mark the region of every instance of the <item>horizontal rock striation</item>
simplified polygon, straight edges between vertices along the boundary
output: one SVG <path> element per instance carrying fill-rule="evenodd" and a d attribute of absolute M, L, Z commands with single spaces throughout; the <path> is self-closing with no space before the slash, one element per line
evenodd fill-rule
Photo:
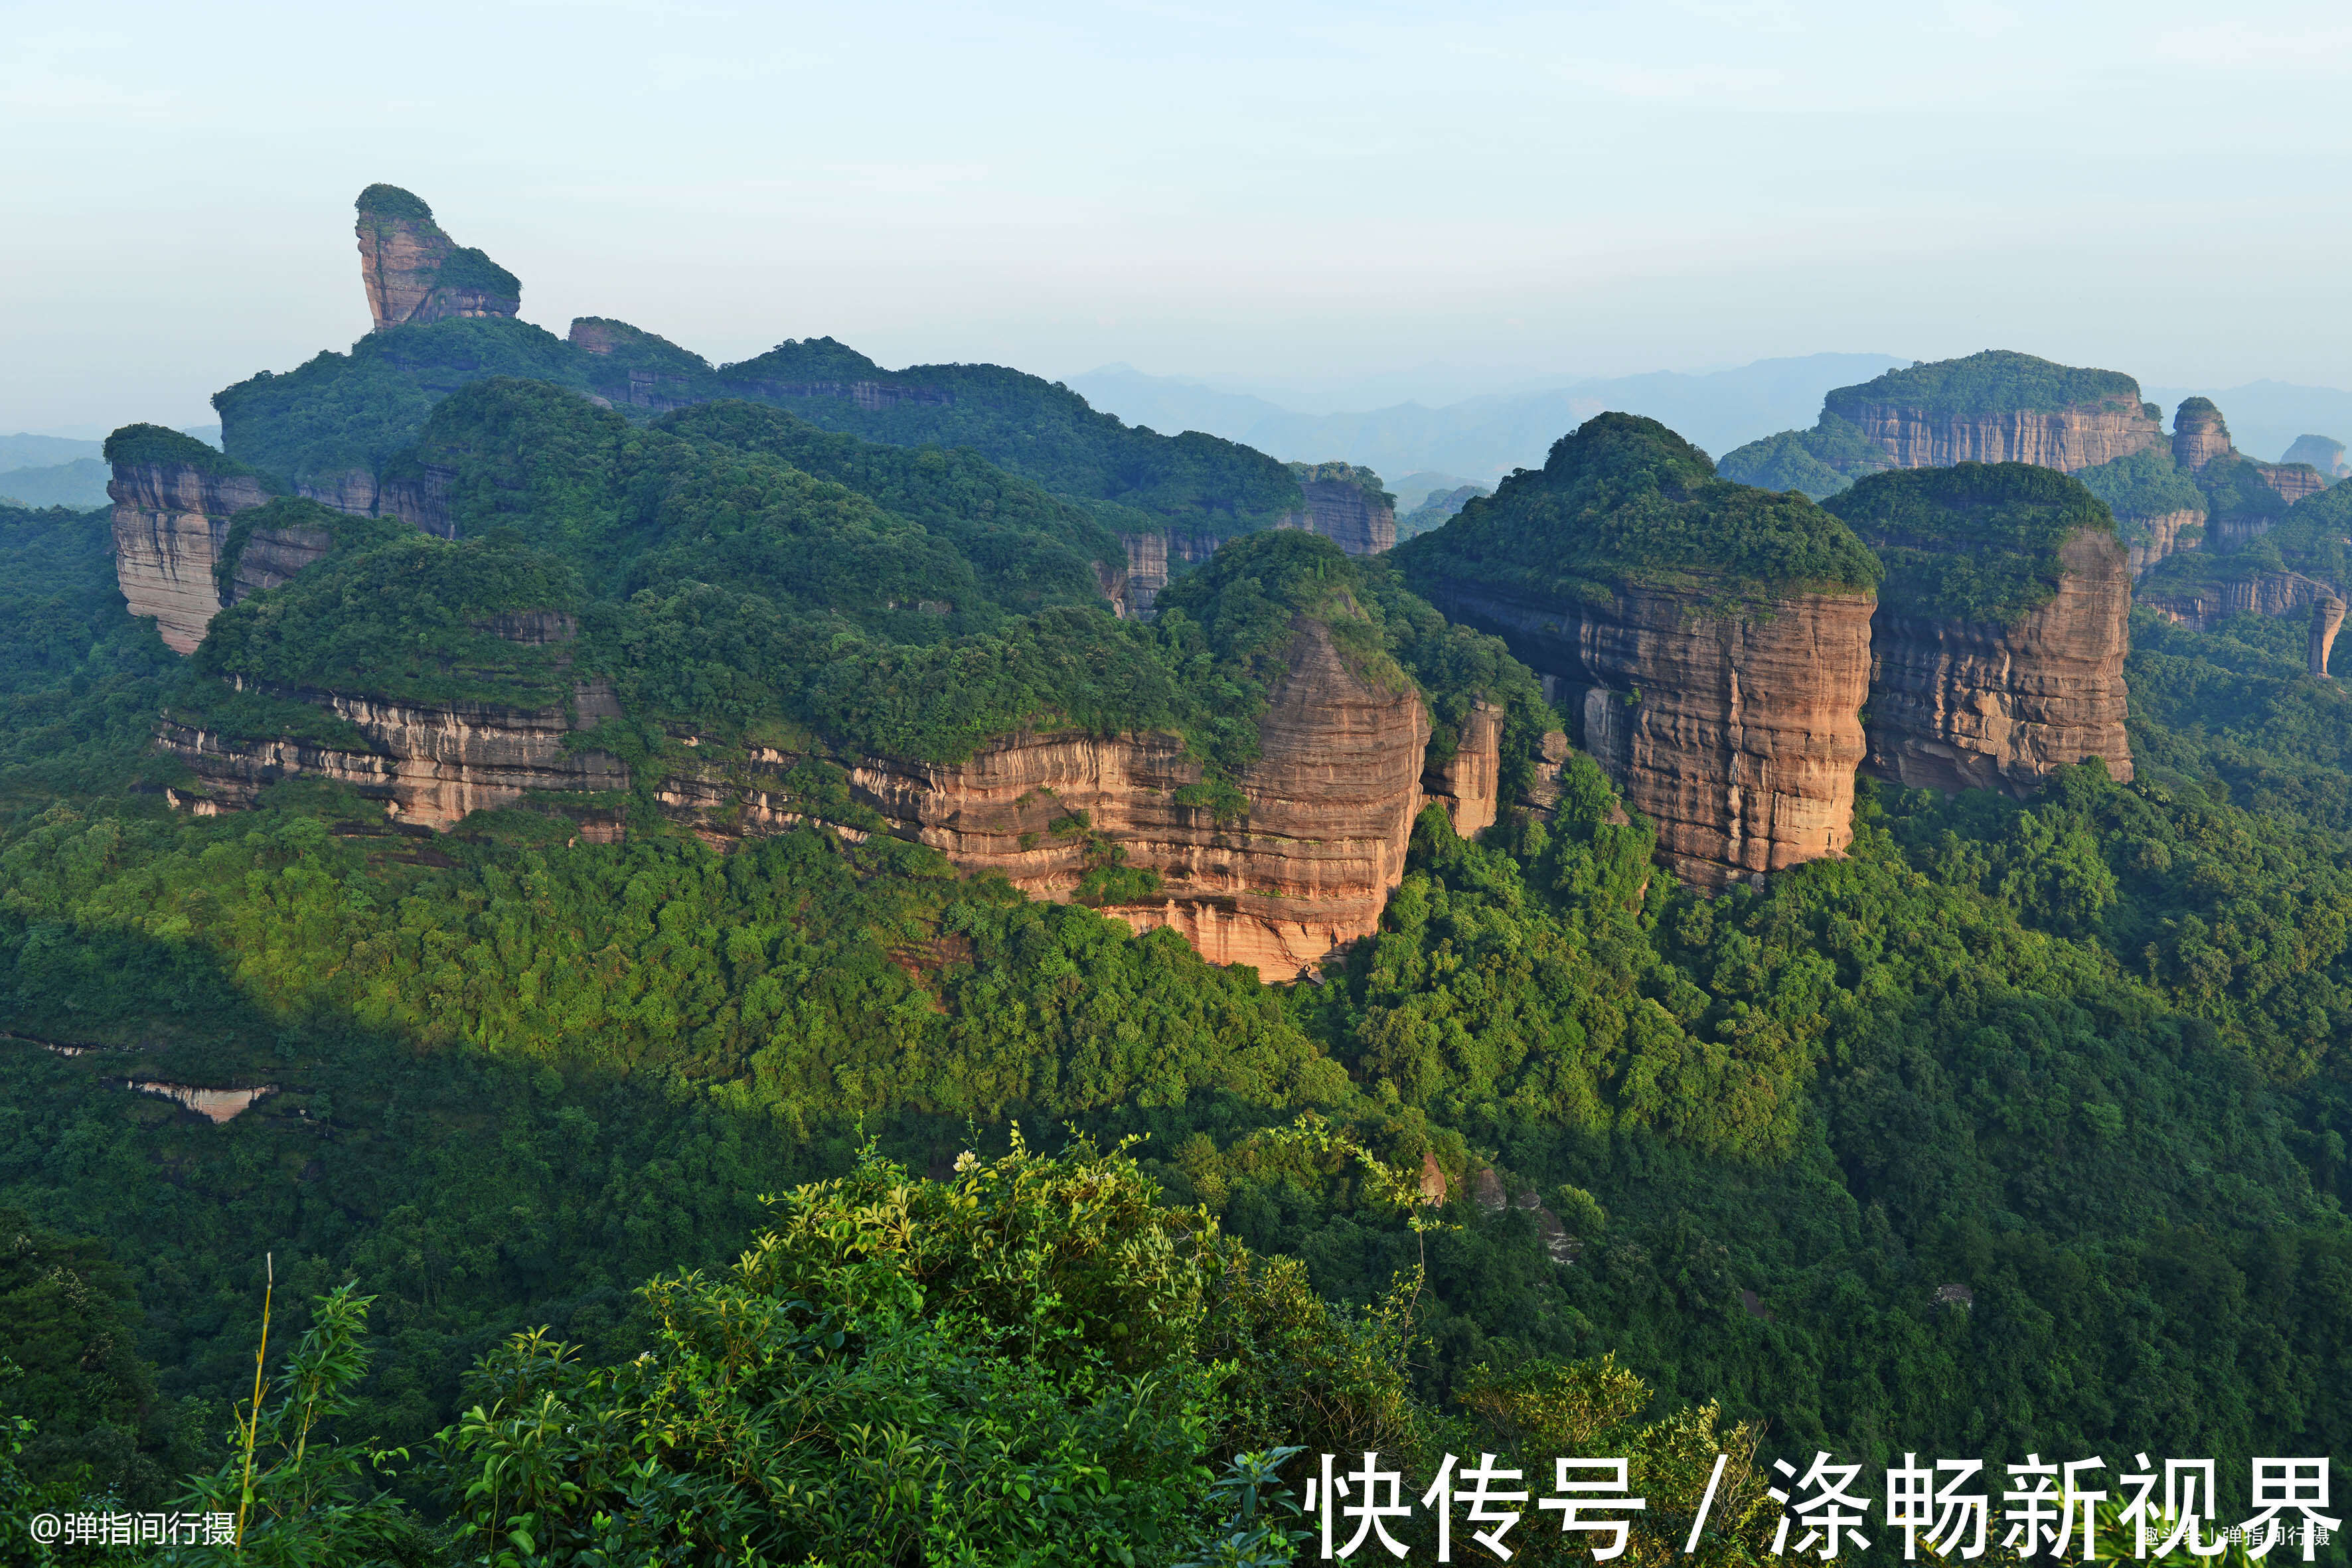
<path fill-rule="evenodd" d="M 332 692 L 285 691 L 275 693 L 315 705 L 350 722 L 365 739 L 365 749 L 293 740 L 238 738 L 167 719 L 158 729 L 160 747 L 179 758 L 203 784 L 196 799 L 215 808 L 250 806 L 267 786 L 298 774 L 331 779 L 385 805 L 388 815 L 439 829 L 452 826 L 473 811 L 514 805 L 529 791 L 595 792 L 626 789 L 629 776 L 620 761 L 604 752 L 565 749 L 565 736 L 620 713 L 608 686 L 583 681 L 568 705 L 532 710 L 467 704 L 439 707 Z"/>
<path fill-rule="evenodd" d="M 2054 768 L 2097 755 L 2119 780 L 2134 776 L 2126 727 L 2125 660 L 2132 584 L 2126 551 L 2108 532 L 2084 529 L 2067 541 L 2058 555 L 2063 569 L 2054 600 L 2007 625 L 1896 614 L 1882 605 L 1873 623 L 1867 767 L 1907 786 L 1941 789 L 2000 788 L 2020 795 L 2035 790 Z"/>
<path fill-rule="evenodd" d="M 2014 461 L 2074 472 L 2157 447 L 2163 439 L 2162 426 L 2134 400 L 2115 405 L 2070 408 L 2055 412 L 2010 411 L 1981 415 L 1944 415 L 1885 404 L 1856 404 L 1845 416 L 1902 468 L 1947 467 L 1968 461 L 1992 463 Z"/>
<path fill-rule="evenodd" d="M 1697 592 L 1621 586 L 1605 605 L 1534 601 L 1491 589 L 1426 583 L 1418 588 L 1451 617 L 1505 637 L 1517 656 L 1545 677 L 1547 694 L 1580 731 L 1580 744 L 1618 783 L 1627 805 L 1657 824 L 1661 853 L 1679 879 L 1706 889 L 1840 852 L 1850 843 L 1854 771 L 1865 752 L 1860 713 L 1869 684 L 1872 598 L 1865 595 L 1780 595 L 1747 613 L 1719 613 Z"/>
<path fill-rule="evenodd" d="M 222 603 L 215 574 L 235 513 L 264 505 L 270 498 L 259 479 L 246 475 L 212 473 L 189 463 L 116 462 L 108 489 L 113 502 L 112 531 L 118 582 L 132 616 L 155 617 L 162 640 L 177 653 L 193 653 Z"/>
<path fill-rule="evenodd" d="M 1202 776 L 1176 735 L 1021 734 L 999 739 L 960 765 L 928 765 L 869 757 L 848 767 L 852 799 L 879 814 L 888 831 L 938 848 L 962 871 L 1000 873 L 1033 897 L 1093 901 L 1139 930 L 1171 927 L 1213 962 L 1253 964 L 1265 980 L 1290 980 L 1341 945 L 1375 931 L 1389 894 L 1399 883 L 1413 820 L 1420 808 L 1430 723 L 1415 692 L 1385 690 L 1350 671 L 1321 622 L 1301 619 L 1261 727 L 1261 754 L 1235 781 L 1246 808 L 1231 817 L 1176 797 Z M 628 770 L 606 752 L 564 747 L 565 735 L 618 713 L 608 688 L 589 683 L 564 707 L 533 710 L 478 707 L 433 708 L 334 693 L 289 693 L 349 721 L 365 738 L 365 748 L 236 739 L 167 721 L 160 741 L 203 782 L 190 806 L 203 812 L 249 805 L 268 784 L 297 773 L 332 778 L 386 805 L 400 819 L 445 829 L 472 811 L 514 804 L 529 792 L 582 795 L 629 788 Z M 787 778 L 799 755 L 758 750 L 724 764 L 672 773 L 655 791 L 663 810 L 717 846 L 791 829 L 812 814 Z M 1462 832 L 1492 821 L 1500 715 L 1474 714 L 1454 760 L 1435 773 L 1449 791 L 1443 800 Z M 1090 871 L 1152 872 L 1160 885 L 1151 896 L 1108 902 L 1089 889 Z M 497 628 L 504 635 L 562 641 L 572 628 L 553 622 Z"/>
<path fill-rule="evenodd" d="M 1500 755 L 1505 710 L 1482 700 L 1475 702 L 1463 725 L 1454 753 L 1444 762 L 1425 768 L 1420 786 L 1427 799 L 1445 809 L 1456 835 L 1468 838 L 1496 822 L 1500 805 Z M 1545 759 L 1555 778 L 1559 762 L 1565 760 L 1565 737 L 1561 737 L 1561 757 Z"/>

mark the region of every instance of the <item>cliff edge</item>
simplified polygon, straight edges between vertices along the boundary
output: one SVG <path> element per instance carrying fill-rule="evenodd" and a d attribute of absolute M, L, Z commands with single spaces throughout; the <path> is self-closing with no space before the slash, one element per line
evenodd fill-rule
<path fill-rule="evenodd" d="M 1842 851 L 1850 840 L 1853 773 L 1865 750 L 1860 713 L 1867 689 L 1876 563 L 1846 525 L 1800 495 L 1769 493 L 1717 479 L 1705 455 L 1654 420 L 1605 413 L 1555 444 L 1543 469 L 1512 475 L 1492 497 L 1472 500 L 1444 527 L 1399 546 L 1394 555 L 1411 587 L 1455 619 L 1498 636 L 1538 673 L 1580 742 L 1622 786 L 1627 805 L 1657 823 L 1661 855 L 1682 879 L 1707 889 Z"/>
<path fill-rule="evenodd" d="M 478 249 L 457 247 L 434 219 L 431 208 L 420 198 L 399 187 L 377 183 L 367 186 L 356 199 L 356 226 L 363 284 L 375 331 L 462 317 L 515 317 L 520 310 L 520 281 Z"/>
<path fill-rule="evenodd" d="M 1828 502 L 1887 567 L 1873 624 L 1867 761 L 1870 771 L 1906 785 L 1951 791 L 1985 786 L 2030 795 L 2056 767 L 2098 756 L 2116 779 L 2132 778 L 2123 673 L 2132 589 L 2128 558 L 2107 508 L 2080 482 L 2040 466 L 1969 464 L 1872 475 Z"/>

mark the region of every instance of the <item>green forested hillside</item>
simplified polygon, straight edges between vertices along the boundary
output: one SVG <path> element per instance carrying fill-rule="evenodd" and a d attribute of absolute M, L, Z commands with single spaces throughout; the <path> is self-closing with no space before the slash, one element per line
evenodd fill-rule
<path fill-rule="evenodd" d="M 965 448 L 1059 495 L 1097 507 L 1106 521 L 1132 528 L 1176 523 L 1215 534 L 1263 526 L 1302 504 L 1298 483 L 1285 464 L 1246 447 L 1195 432 L 1171 437 L 1125 425 L 1055 383 L 992 364 L 914 366 L 894 374 L 831 338 L 786 342 L 761 357 L 713 370 L 697 355 L 619 322 L 593 321 L 610 352 L 591 353 L 528 323 L 508 318 L 461 318 L 368 334 L 345 353 L 325 352 L 288 374 L 262 373 L 215 395 L 226 450 L 236 458 L 295 483 L 324 483 L 352 470 L 377 476 L 423 436 L 434 406 L 462 387 L 495 377 L 523 378 L 625 403 L 631 374 L 643 374 L 669 404 L 738 399 L 771 403 L 824 428 L 897 446 Z M 902 400 L 859 399 L 848 394 L 858 382 L 921 395 Z"/>
<path fill-rule="evenodd" d="M 219 678 L 530 701 L 588 672 L 612 679 L 652 763 L 673 720 L 724 741 L 782 722 L 844 745 L 946 758 L 1020 721 L 1178 729 L 1218 768 L 1245 763 L 1275 640 L 1298 614 L 1325 617 L 1350 658 L 1427 694 L 1444 745 L 1476 697 L 1507 706 L 1506 795 L 1555 721 L 1526 669 L 1405 592 L 1399 570 L 1293 531 L 1240 541 L 1168 590 L 1149 626 L 1099 608 L 1100 518 L 971 455 L 871 447 L 743 403 L 633 422 L 550 385 L 487 379 L 439 402 L 404 458 L 446 476 L 459 540 L 352 527 L 324 563 L 222 615 L 194 659 L 173 658 L 113 592 L 103 514 L 0 512 L 0 1207 L 12 1229 L 0 1404 L 35 1422 L 26 1486 L 149 1503 L 237 1484 L 223 1433 L 249 1381 L 265 1255 L 278 1268 L 272 1364 L 323 1369 L 265 1396 L 257 1556 L 306 1541 L 335 1561 L 1281 1561 L 1204 1555 L 1242 1503 L 1301 1479 L 1265 1449 L 1383 1450 L 1426 1476 L 1440 1453 L 1632 1454 L 1654 1502 L 1633 1560 L 1675 1558 L 1715 1452 L 1737 1455 L 1706 1560 L 1755 1561 L 1770 1537 L 1770 1458 L 2212 1454 L 2237 1479 L 2253 1453 L 2333 1453 L 2351 1440 L 2352 1239 L 2341 1215 L 2352 1122 L 2352 819 L 2343 694 L 2300 673 L 2299 627 L 2251 620 L 2197 636 L 2142 616 L 2130 667 L 2137 783 L 2072 769 L 2033 801 L 1863 788 L 1853 852 L 1707 900 L 1675 887 L 1597 768 L 1571 758 L 1558 813 L 1464 841 L 1426 811 L 1381 930 L 1314 982 L 1272 988 L 1081 907 L 1035 903 L 908 843 L 804 829 L 721 855 L 644 809 L 614 845 L 528 808 L 477 815 L 440 837 L 395 831 L 375 805 L 294 780 L 243 815 L 173 813 L 144 742 L 160 710 L 273 725 Z M 1739 583 L 1870 584 L 1881 564 L 1831 512 L 1715 479 L 1704 457 L 1645 420 L 1596 424 L 1414 548 L 1499 574 L 1506 534 L 1549 550 L 1524 569 L 1584 580 L 1731 562 Z M 513 608 L 562 609 L 580 624 L 562 653 L 488 639 L 478 622 Z M 270 1091 L 218 1126 L 128 1079 Z M 317 1408 L 334 1479 L 299 1470 L 293 1434 Z M 408 1450 L 369 1473 L 366 1442 Z"/>
<path fill-rule="evenodd" d="M 1776 493 L 1720 479 L 1706 455 L 1653 419 L 1603 413 L 1554 444 L 1543 468 L 1513 474 L 1491 496 L 1470 500 L 1452 523 L 1398 546 L 1393 557 L 1412 579 L 1479 584 L 1570 600 L 1626 583 L 1697 586 L 1715 595 L 1738 597 L 1801 587 L 1852 591 L 1874 586 L 1881 566 L 1843 522 L 1801 495 Z"/>

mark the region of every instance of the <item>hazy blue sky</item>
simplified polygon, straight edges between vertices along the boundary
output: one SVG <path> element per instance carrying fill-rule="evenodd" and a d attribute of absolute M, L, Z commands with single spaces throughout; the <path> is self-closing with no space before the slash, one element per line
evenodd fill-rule
<path fill-rule="evenodd" d="M 1461 381 L 1714 366 L 1834 348 L 1937 357 L 1997 345 L 2126 370 L 2151 383 L 2225 384 L 2264 375 L 2352 386 L 2346 259 L 2352 247 L 2352 21 L 2342 5 L 1636 4 L 1553 6 L 1250 4 L 677 5 L 656 4 L 114 5 L 0 4 L 0 429 L 205 417 L 211 390 L 364 331 L 350 201 L 372 179 L 405 184 L 525 281 L 523 315 L 560 331 L 575 313 L 615 314 L 724 360 L 790 337 L 832 332 L 885 361 L 994 359 L 1058 376 L 1118 359 L 1148 371 L 1329 382 L 1433 363 L 1432 395 L 1457 395 Z"/>

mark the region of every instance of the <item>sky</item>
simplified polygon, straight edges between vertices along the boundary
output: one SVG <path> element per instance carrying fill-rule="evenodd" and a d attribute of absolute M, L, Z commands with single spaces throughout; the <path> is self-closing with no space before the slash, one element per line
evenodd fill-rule
<path fill-rule="evenodd" d="M 790 338 L 830 333 L 889 363 L 989 360 L 1061 377 L 1108 362 L 1272 390 L 1370 385 L 1433 401 L 1547 378 L 1709 368 L 1834 349 L 1938 358 L 1996 346 L 2126 371 L 2151 384 L 2228 385 L 2262 377 L 2351 387 L 2352 14 L 2340 5 L 1690 3 L 1525 6 L 1403 4 L 762 5 L 413 3 L 398 6 L 0 3 L 0 431 L 205 420 L 212 390 L 349 342 L 366 330 L 350 205 L 362 184 L 385 180 L 422 195 L 459 243 L 480 247 L 524 279 L 523 317 L 562 332 L 575 314 L 615 315 L 725 362 Z"/>

